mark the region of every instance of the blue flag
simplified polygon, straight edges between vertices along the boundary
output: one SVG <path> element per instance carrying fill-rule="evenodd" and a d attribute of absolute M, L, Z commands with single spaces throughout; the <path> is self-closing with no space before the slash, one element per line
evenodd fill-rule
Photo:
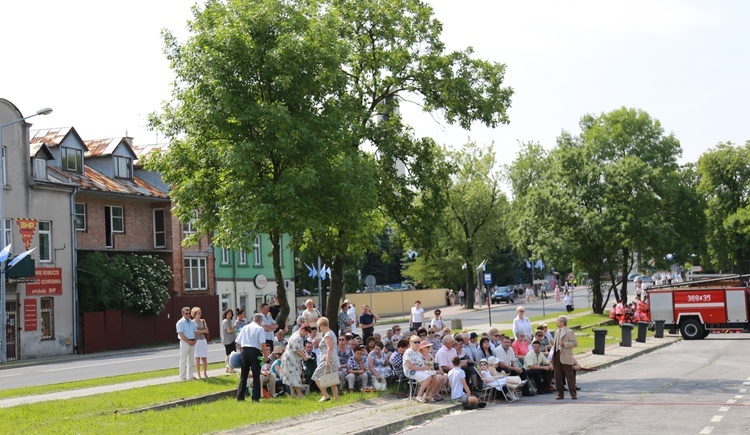
<path fill-rule="evenodd" d="M 6 261 L 9 255 L 11 248 L 12 244 L 8 244 L 1 252 L 0 250 L 0 262 L 2 262 Z"/>
<path fill-rule="evenodd" d="M 36 249 L 36 247 L 24 252 L 20 254 L 11 261 L 8 265 L 9 269 L 19 262 L 24 258 L 29 255 Z"/>

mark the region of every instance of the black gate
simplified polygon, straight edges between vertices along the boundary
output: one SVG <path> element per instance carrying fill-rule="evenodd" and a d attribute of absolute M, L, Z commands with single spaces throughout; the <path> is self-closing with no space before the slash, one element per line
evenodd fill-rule
<path fill-rule="evenodd" d="M 7 361 L 14 361 L 19 358 L 20 346 L 20 327 L 18 313 L 18 301 L 14 300 L 6 300 L 6 357 Z"/>

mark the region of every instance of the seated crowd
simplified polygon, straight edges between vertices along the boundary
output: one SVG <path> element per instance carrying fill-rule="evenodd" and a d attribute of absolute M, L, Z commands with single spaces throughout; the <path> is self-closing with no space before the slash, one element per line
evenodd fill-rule
<path fill-rule="evenodd" d="M 554 389 L 551 384 L 554 378 L 549 354 L 553 339 L 545 323 L 539 324 L 532 334 L 530 322 L 513 333 L 515 337 L 507 336 L 496 328 L 480 334 L 466 330 L 456 333 L 442 325 L 439 309 L 435 312 L 438 322 L 432 322 L 429 327 L 420 326 L 404 332 L 399 324 L 389 328 L 384 335 L 375 333 L 366 339 L 352 331 L 354 322 L 346 322 L 346 317 L 340 315 L 338 321 L 344 321 L 337 337 L 328 327 L 329 323 L 327 317 L 317 317 L 313 322 L 303 316 L 298 317 L 292 336 L 287 339 L 281 330 L 276 333 L 272 344 L 263 351 L 264 361 L 261 371 L 261 381 L 264 397 L 274 397 L 285 393 L 297 398 L 316 390 L 324 393 L 320 401 L 328 400 L 327 388 L 322 388 L 316 375 L 322 362 L 329 355 L 338 374 L 339 384 L 331 388 L 335 400 L 340 392 L 385 390 L 394 383 L 405 384 L 412 380 L 415 400 L 422 402 L 440 401 L 449 398 L 471 407 L 481 405 L 476 396 L 486 395 L 491 399 L 518 400 L 519 396 L 552 393 Z M 348 308 L 344 302 L 342 312 Z M 329 354 L 328 345 L 334 348 Z M 434 328 L 436 323 L 443 329 Z"/>

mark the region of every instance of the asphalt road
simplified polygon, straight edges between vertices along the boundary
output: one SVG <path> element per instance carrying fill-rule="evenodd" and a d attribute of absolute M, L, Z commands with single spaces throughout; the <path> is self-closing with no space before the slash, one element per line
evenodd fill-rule
<path fill-rule="evenodd" d="M 573 402 L 567 395 L 563 401 L 556 401 L 553 394 L 528 398 L 512 404 L 492 404 L 483 410 L 456 413 L 401 432 L 411 435 L 450 433 L 459 429 L 465 432 L 486 430 L 487 422 L 494 422 L 493 427 L 500 433 L 593 434 L 620 434 L 625 433 L 658 434 L 732 434 L 747 433 L 750 426 L 750 368 L 745 360 L 750 351 L 750 337 L 746 334 L 712 335 L 703 340 L 683 341 L 654 352 L 609 368 L 579 376 L 579 400 Z"/>

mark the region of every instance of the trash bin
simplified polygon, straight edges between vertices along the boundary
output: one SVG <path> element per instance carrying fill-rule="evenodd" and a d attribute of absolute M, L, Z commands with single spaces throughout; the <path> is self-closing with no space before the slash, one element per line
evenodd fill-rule
<path fill-rule="evenodd" d="M 635 325 L 627 323 L 624 323 L 619 326 L 621 326 L 622 340 L 619 346 L 628 347 L 632 347 L 632 331 Z"/>
<path fill-rule="evenodd" d="M 664 332 L 664 330 L 665 320 L 656 320 L 655 323 L 655 338 L 663 338 Z"/>
<path fill-rule="evenodd" d="M 451 329 L 454 330 L 461 330 L 463 329 L 462 324 L 462 320 L 460 319 L 452 319 L 451 322 Z"/>
<path fill-rule="evenodd" d="M 605 343 L 607 331 L 606 329 L 594 329 L 593 331 L 595 335 L 594 340 L 594 346 L 593 353 L 599 355 L 605 355 Z"/>
<path fill-rule="evenodd" d="M 638 322 L 638 332 L 636 341 L 641 343 L 645 343 L 646 341 L 647 332 L 648 328 L 648 322 L 644 322 L 640 321 L 642 322 Z"/>

